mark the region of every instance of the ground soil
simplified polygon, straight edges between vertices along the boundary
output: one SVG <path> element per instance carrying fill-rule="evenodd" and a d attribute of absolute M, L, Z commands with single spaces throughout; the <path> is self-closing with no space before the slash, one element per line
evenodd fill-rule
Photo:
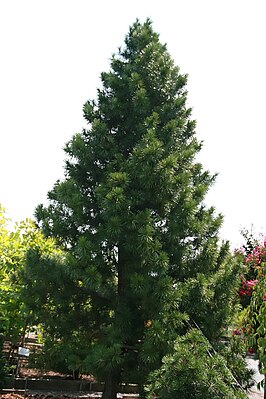
<path fill-rule="evenodd" d="M 73 379 L 73 375 L 62 374 L 57 372 L 41 370 L 37 369 L 27 368 L 25 367 L 20 369 L 19 376 L 22 378 L 46 378 L 67 379 Z M 83 374 L 78 378 L 80 379 L 92 382 L 96 381 L 95 380 L 92 376 L 88 375 L 83 375 Z"/>
<path fill-rule="evenodd" d="M 14 393 L 7 393 L 1 394 L 0 392 L 0 399 L 91 399 L 100 398 L 99 394 L 93 395 L 94 396 L 88 395 L 80 394 L 70 394 L 66 395 L 64 394 L 40 393 L 34 393 L 25 394 L 27 393 L 22 394 Z"/>

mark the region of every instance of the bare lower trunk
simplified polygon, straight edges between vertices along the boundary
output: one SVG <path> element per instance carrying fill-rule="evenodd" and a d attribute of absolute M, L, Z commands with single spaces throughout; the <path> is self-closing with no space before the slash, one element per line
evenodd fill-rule
<path fill-rule="evenodd" d="M 117 291 L 118 301 L 118 305 L 116 309 L 116 316 L 117 318 L 121 317 L 121 312 L 120 308 L 123 303 L 124 299 L 125 287 L 125 277 L 124 275 L 127 258 L 125 254 L 121 248 L 118 248 L 118 265 L 117 269 L 118 273 L 118 284 Z M 116 399 L 120 380 L 121 378 L 121 370 L 113 369 L 108 374 L 105 379 L 105 384 L 102 399 Z"/>
<path fill-rule="evenodd" d="M 118 388 L 119 384 L 119 380 L 117 376 L 117 374 L 113 373 L 110 372 L 110 373 L 105 380 L 105 384 L 103 393 L 102 398 L 103 399 L 116 399 L 117 397 Z"/>
<path fill-rule="evenodd" d="M 266 385 L 265 387 L 266 381 L 266 373 L 264 376 L 264 399 L 266 399 Z"/>

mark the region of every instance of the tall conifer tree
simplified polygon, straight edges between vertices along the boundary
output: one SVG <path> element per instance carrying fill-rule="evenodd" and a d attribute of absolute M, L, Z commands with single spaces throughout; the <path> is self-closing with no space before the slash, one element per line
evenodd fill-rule
<path fill-rule="evenodd" d="M 77 323 L 84 323 L 90 332 L 87 343 L 86 368 L 105 381 L 104 399 L 115 399 L 119 381 L 132 381 L 143 385 L 147 374 L 160 366 L 162 357 L 169 351 L 176 336 L 184 331 L 184 320 L 189 317 L 199 324 L 210 340 L 217 336 L 229 312 L 228 299 L 234 271 L 228 262 L 228 245 L 218 246 L 218 231 L 223 218 L 214 215 L 214 208 L 207 208 L 203 202 L 205 195 L 215 178 L 194 159 L 202 147 L 195 135 L 195 121 L 191 119 L 191 111 L 187 106 L 186 75 L 182 75 L 147 19 L 143 25 L 136 20 L 125 39 L 125 45 L 112 57 L 110 71 L 101 74 L 102 87 L 98 91 L 97 100 L 89 101 L 84 105 L 84 116 L 88 123 L 88 128 L 75 135 L 65 148 L 67 156 L 64 180 L 57 182 L 49 195 L 49 205 L 37 207 L 36 216 L 45 233 L 57 238 L 67 251 L 67 272 L 79 294 L 70 298 L 79 298 L 84 317 L 77 317 Z"/>

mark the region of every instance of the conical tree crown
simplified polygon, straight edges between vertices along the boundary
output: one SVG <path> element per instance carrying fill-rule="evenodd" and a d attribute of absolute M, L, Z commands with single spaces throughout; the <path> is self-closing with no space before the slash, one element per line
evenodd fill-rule
<path fill-rule="evenodd" d="M 89 124 L 90 128 L 75 136 L 67 146 L 66 151 L 69 156 L 66 166 L 66 180 L 56 186 L 49 196 L 53 202 L 50 209 L 51 223 L 47 223 L 47 227 L 55 232 L 60 228 L 60 237 L 64 236 L 69 243 L 75 235 L 83 229 L 99 229 L 100 221 L 105 213 L 112 208 L 117 217 L 119 207 L 122 214 L 129 209 L 131 214 L 145 209 L 151 209 L 159 217 L 165 219 L 175 207 L 179 208 L 178 222 L 181 238 L 194 235 L 187 230 L 189 216 L 194 216 L 213 178 L 207 173 L 202 171 L 201 165 L 192 163 L 200 147 L 195 137 L 195 122 L 190 119 L 190 109 L 186 109 L 186 76 L 180 74 L 164 45 L 159 42 L 158 34 L 154 33 L 149 20 L 142 25 L 137 21 L 131 28 L 125 40 L 126 46 L 112 57 L 110 73 L 102 73 L 102 89 L 98 90 L 98 101 L 89 101 L 84 106 L 84 115 Z M 54 209 L 62 215 L 59 226 L 52 214 Z"/>
<path fill-rule="evenodd" d="M 67 158 L 65 180 L 57 183 L 49 194 L 49 207 L 38 206 L 36 216 L 46 233 L 58 238 L 68 251 L 67 272 L 80 293 L 74 298 L 86 298 L 79 304 L 87 310 L 86 328 L 90 325 L 95 332 L 90 339 L 90 359 L 96 359 L 97 371 L 117 375 L 123 370 L 124 376 L 134 365 L 139 377 L 160 363 L 162 357 L 170 348 L 184 315 L 188 313 L 204 325 L 211 320 L 217 331 L 223 323 L 228 309 L 222 311 L 216 322 L 213 316 L 219 312 L 216 305 L 223 287 L 223 278 L 230 280 L 231 269 L 225 266 L 228 261 L 228 250 L 227 246 L 218 247 L 218 232 L 222 219 L 214 216 L 214 209 L 205 207 L 203 203 L 206 192 L 215 179 L 194 160 L 201 147 L 195 136 L 195 123 L 191 118 L 191 111 L 186 105 L 186 76 L 182 75 L 152 27 L 148 19 L 144 24 L 134 23 L 125 39 L 125 45 L 112 57 L 110 71 L 101 74 L 102 86 L 98 91 L 97 100 L 85 103 L 83 111 L 89 127 L 81 133 L 76 134 L 66 147 Z M 223 299 L 227 299 L 228 289 Z"/>

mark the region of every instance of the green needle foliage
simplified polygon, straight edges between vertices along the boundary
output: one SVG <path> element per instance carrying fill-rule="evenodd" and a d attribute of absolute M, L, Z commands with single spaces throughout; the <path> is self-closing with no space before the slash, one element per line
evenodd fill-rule
<path fill-rule="evenodd" d="M 174 346 L 174 354 L 163 357 L 163 363 L 160 369 L 151 374 L 150 378 L 151 382 L 146 389 L 148 393 L 147 399 L 159 398 L 162 399 L 171 399 L 175 398 L 182 399 L 222 399 L 243 399 L 247 398 L 245 392 L 237 389 L 237 384 L 232 374 L 229 370 L 223 357 L 213 351 L 208 341 L 200 331 L 192 329 L 185 335 L 176 340 Z"/>
<path fill-rule="evenodd" d="M 138 383 L 142 387 L 150 371 L 160 368 L 163 356 L 172 350 L 175 338 L 186 331 L 185 320 L 192 316 L 211 340 L 218 337 L 231 311 L 229 301 L 235 281 L 236 265 L 232 263 L 227 244 L 218 245 L 218 233 L 222 220 L 221 215 L 215 216 L 215 208 L 207 208 L 202 201 L 215 178 L 195 160 L 201 146 L 195 135 L 195 121 L 191 119 L 191 111 L 186 105 L 187 94 L 186 87 L 187 76 L 182 74 L 152 28 L 149 19 L 143 25 L 138 21 L 134 23 L 125 39 L 125 45 L 111 59 L 110 71 L 101 74 L 102 87 L 98 89 L 98 99 L 86 102 L 83 109 L 89 127 L 73 137 L 66 147 L 65 180 L 57 182 L 48 195 L 49 203 L 47 207 L 40 205 L 36 211 L 36 217 L 45 234 L 56 238 L 65 249 L 65 258 L 60 263 L 48 261 L 35 252 L 29 253 L 27 277 L 40 312 L 39 318 L 52 338 L 64 342 L 79 341 L 81 369 L 105 381 L 104 399 L 116 398 L 117 385 L 122 381 Z"/>

